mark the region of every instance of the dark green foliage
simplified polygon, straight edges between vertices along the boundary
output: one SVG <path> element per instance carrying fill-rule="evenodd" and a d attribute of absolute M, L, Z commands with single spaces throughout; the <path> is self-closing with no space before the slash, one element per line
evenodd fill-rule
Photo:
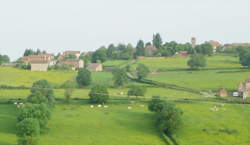
<path fill-rule="evenodd" d="M 106 87 L 102 85 L 95 85 L 95 86 L 91 88 L 91 90 L 89 94 L 91 104 L 92 103 L 106 103 L 109 98 L 109 96 L 108 91 Z"/>
<path fill-rule="evenodd" d="M 120 59 L 127 60 L 134 58 L 133 57 L 133 46 L 130 44 L 126 45 L 122 44 L 119 44 L 117 48 L 120 52 Z"/>
<path fill-rule="evenodd" d="M 128 82 L 128 77 L 126 73 L 125 69 L 115 68 L 112 73 L 113 75 L 114 85 L 117 86 L 122 86 Z"/>
<path fill-rule="evenodd" d="M 37 92 L 39 91 L 32 93 L 27 97 L 27 102 L 36 104 L 40 104 L 43 103 L 48 104 L 48 100 L 45 96 L 40 93 L 42 92 Z"/>
<path fill-rule="evenodd" d="M 141 86 L 137 86 L 133 85 L 135 86 L 131 86 L 128 92 L 128 96 L 136 96 L 136 97 L 140 96 L 144 96 L 146 92 L 146 87 Z"/>
<path fill-rule="evenodd" d="M 0 53 L 0 65 L 4 63 L 8 63 L 10 60 L 8 56 L 6 55 L 1 55 Z"/>
<path fill-rule="evenodd" d="M 206 61 L 205 57 L 201 54 L 196 54 L 194 55 L 189 59 L 187 63 L 188 65 L 188 67 L 189 65 L 191 69 L 197 69 L 201 67 L 205 67 L 206 65 Z"/>
<path fill-rule="evenodd" d="M 41 52 L 40 49 L 37 49 L 36 51 L 32 49 L 26 49 L 23 56 L 35 55 L 42 54 L 42 53 L 44 54 L 47 52 L 45 51 Z"/>
<path fill-rule="evenodd" d="M 160 99 L 160 97 L 158 96 L 153 96 L 151 101 L 149 101 L 148 105 L 148 109 L 153 112 L 159 112 L 163 110 L 165 103 L 165 101 Z"/>
<path fill-rule="evenodd" d="M 157 114 L 157 125 L 159 129 L 168 135 L 172 135 L 181 127 L 182 123 L 182 117 L 183 113 L 180 109 L 175 106 L 177 105 L 167 102 L 165 102 L 164 108 L 159 112 Z"/>
<path fill-rule="evenodd" d="M 49 107 L 50 106 L 52 107 L 54 104 L 54 94 L 53 89 L 49 82 L 46 80 L 40 80 L 35 82 L 34 82 L 31 89 L 31 93 L 34 93 L 38 92 L 42 94 L 41 95 L 45 96 L 48 100 Z"/>
<path fill-rule="evenodd" d="M 148 73 L 149 73 L 149 69 L 143 64 L 138 64 L 138 66 L 136 68 L 137 76 L 139 80 L 141 80 L 147 77 Z"/>
<path fill-rule="evenodd" d="M 47 105 L 45 104 L 34 104 L 26 103 L 23 107 L 22 106 L 18 112 L 17 117 L 17 121 L 20 122 L 27 118 L 31 118 L 36 119 L 39 123 L 40 128 L 40 132 L 43 133 L 47 131 L 48 129 L 48 121 L 50 117 L 50 111 Z"/>
<path fill-rule="evenodd" d="M 103 45 L 102 47 L 95 51 L 92 55 L 92 60 L 91 60 L 93 63 L 97 63 L 98 61 L 98 60 L 102 62 L 105 62 L 107 59 L 107 55 L 106 54 L 107 50 Z"/>
<path fill-rule="evenodd" d="M 38 145 L 38 141 L 37 138 L 28 136 L 24 137 L 22 137 L 18 139 L 18 145 Z"/>
<path fill-rule="evenodd" d="M 240 63 L 243 67 L 244 66 L 250 67 L 250 48 L 244 47 L 239 47 L 238 50 Z"/>
<path fill-rule="evenodd" d="M 90 85 L 92 80 L 91 79 L 91 72 L 86 69 L 79 69 L 76 79 L 77 82 L 79 86 L 86 86 Z"/>
<path fill-rule="evenodd" d="M 159 33 L 155 34 L 157 35 L 153 35 L 153 44 L 156 48 L 160 49 L 162 45 L 162 39 Z"/>
<path fill-rule="evenodd" d="M 26 118 L 24 119 L 18 123 L 17 128 L 17 135 L 20 137 L 27 137 L 25 136 L 35 137 L 39 135 L 40 133 L 40 129 L 38 120 L 33 118 Z"/>
<path fill-rule="evenodd" d="M 90 61 L 91 63 L 91 56 L 90 55 L 87 55 L 83 56 L 78 57 L 84 61 L 84 67 L 85 69 L 88 65 Z"/>
<path fill-rule="evenodd" d="M 197 53 L 199 53 L 205 55 L 211 56 L 213 53 L 213 46 L 209 43 L 207 42 L 200 45 L 197 45 L 195 48 Z"/>
<path fill-rule="evenodd" d="M 145 56 L 145 48 L 143 40 L 139 40 L 136 47 L 136 55 L 139 56 Z"/>

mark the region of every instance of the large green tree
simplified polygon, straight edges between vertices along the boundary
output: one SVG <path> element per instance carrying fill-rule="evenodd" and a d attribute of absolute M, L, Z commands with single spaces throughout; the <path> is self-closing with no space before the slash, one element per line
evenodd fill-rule
<path fill-rule="evenodd" d="M 0 65 L 4 63 L 8 63 L 10 60 L 10 58 L 6 55 L 1 55 L 0 53 Z"/>
<path fill-rule="evenodd" d="M 196 54 L 192 56 L 188 61 L 187 63 L 189 67 L 190 66 L 191 69 L 198 69 L 202 67 L 205 67 L 206 65 L 206 61 L 205 57 L 201 54 Z"/>
<path fill-rule="evenodd" d="M 78 72 L 76 79 L 77 82 L 79 86 L 86 86 L 90 85 L 92 80 L 91 77 L 91 72 L 86 69 L 79 69 Z"/>
<path fill-rule="evenodd" d="M 244 66 L 250 67 L 250 46 L 249 48 L 245 47 L 239 47 L 238 50 L 240 63 L 243 67 Z"/>
<path fill-rule="evenodd" d="M 95 63 L 99 61 L 104 62 L 107 60 L 107 50 L 103 45 L 102 47 L 95 51 L 92 55 L 92 62 Z"/>
<path fill-rule="evenodd" d="M 17 135 L 20 137 L 27 137 L 25 136 L 35 137 L 39 135 L 40 135 L 40 131 L 39 122 L 38 123 L 37 119 L 31 118 L 26 118 L 24 119 L 18 123 L 17 128 Z"/>
<path fill-rule="evenodd" d="M 137 76 L 139 80 L 141 80 L 147 77 L 148 73 L 149 73 L 149 69 L 143 64 L 138 64 L 138 66 L 136 68 Z"/>
<path fill-rule="evenodd" d="M 153 36 L 153 44 L 156 48 L 160 49 L 162 45 L 163 41 L 162 43 L 162 39 L 159 33 L 158 33 L 154 35 Z"/>
<path fill-rule="evenodd" d="M 55 99 L 54 96 L 54 92 L 52 87 L 50 83 L 46 80 L 39 80 L 35 82 L 34 82 L 31 88 L 31 92 L 32 94 L 35 93 L 40 93 L 41 95 L 46 97 L 48 101 L 49 106 L 52 107 L 53 107 Z"/>
<path fill-rule="evenodd" d="M 139 96 L 144 96 L 146 92 L 146 87 L 141 86 L 137 86 L 133 85 L 134 86 L 131 86 L 129 90 L 127 95 L 130 96 L 136 96 L 137 99 L 138 97 Z"/>
<path fill-rule="evenodd" d="M 112 73 L 113 75 L 114 85 L 117 86 L 122 86 L 127 83 L 128 79 L 128 77 L 126 73 L 126 70 L 125 69 L 115 68 Z"/>
<path fill-rule="evenodd" d="M 145 56 L 145 50 L 146 52 L 143 40 L 139 40 L 136 46 L 136 55 L 139 56 Z"/>

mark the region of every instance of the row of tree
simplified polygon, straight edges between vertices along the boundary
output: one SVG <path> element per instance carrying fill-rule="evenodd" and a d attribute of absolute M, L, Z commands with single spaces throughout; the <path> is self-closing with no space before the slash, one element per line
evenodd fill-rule
<path fill-rule="evenodd" d="M 10 60 L 10 58 L 6 55 L 1 55 L 0 53 L 0 65 L 4 63 L 8 63 Z"/>
<path fill-rule="evenodd" d="M 17 124 L 17 136 L 19 137 L 18 144 L 21 145 L 35 145 L 38 143 L 38 139 L 39 135 L 47 132 L 48 130 L 48 122 L 50 118 L 50 111 L 51 109 L 54 105 L 54 97 L 53 90 L 51 86 L 47 80 L 41 80 L 33 83 L 31 90 L 31 94 L 27 97 L 26 102 L 26 103 L 21 106 L 18 107 L 20 107 L 18 111 L 17 118 L 18 123 Z"/>

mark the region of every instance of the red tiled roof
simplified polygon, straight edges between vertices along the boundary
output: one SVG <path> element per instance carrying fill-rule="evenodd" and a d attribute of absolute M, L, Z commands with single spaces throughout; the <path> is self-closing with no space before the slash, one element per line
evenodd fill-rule
<path fill-rule="evenodd" d="M 64 52 L 65 55 L 72 54 L 80 54 L 80 51 L 71 51 L 69 50 Z"/>
<path fill-rule="evenodd" d="M 209 43 L 213 46 L 217 47 L 221 45 L 218 41 L 211 41 L 213 40 L 209 41 Z"/>

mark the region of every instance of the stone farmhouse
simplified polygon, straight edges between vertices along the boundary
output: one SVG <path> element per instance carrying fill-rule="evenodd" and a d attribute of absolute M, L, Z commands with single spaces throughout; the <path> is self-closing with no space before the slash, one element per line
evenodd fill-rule
<path fill-rule="evenodd" d="M 94 72 L 103 71 L 103 69 L 102 64 L 95 63 L 91 63 L 91 65 L 90 63 L 86 69 L 90 71 L 96 71 Z"/>
<path fill-rule="evenodd" d="M 54 59 L 54 54 L 41 54 L 37 55 L 33 55 L 25 56 L 22 58 L 22 63 L 26 65 L 30 64 L 31 66 L 31 71 L 47 71 L 48 67 L 51 66 L 55 65 L 56 61 Z"/>
<path fill-rule="evenodd" d="M 84 68 L 84 61 L 80 59 L 66 59 L 68 60 L 61 61 L 60 60 L 59 65 L 65 65 L 69 67 L 73 70 L 79 69 L 80 68 Z"/>
<path fill-rule="evenodd" d="M 226 89 L 222 88 L 217 91 L 217 96 L 222 97 L 227 97 L 228 95 L 228 93 Z"/>
<path fill-rule="evenodd" d="M 246 97 L 250 97 L 250 76 L 248 76 L 248 78 L 243 82 L 239 84 L 238 89 L 239 95 L 243 97 L 243 99 L 248 98 Z"/>

